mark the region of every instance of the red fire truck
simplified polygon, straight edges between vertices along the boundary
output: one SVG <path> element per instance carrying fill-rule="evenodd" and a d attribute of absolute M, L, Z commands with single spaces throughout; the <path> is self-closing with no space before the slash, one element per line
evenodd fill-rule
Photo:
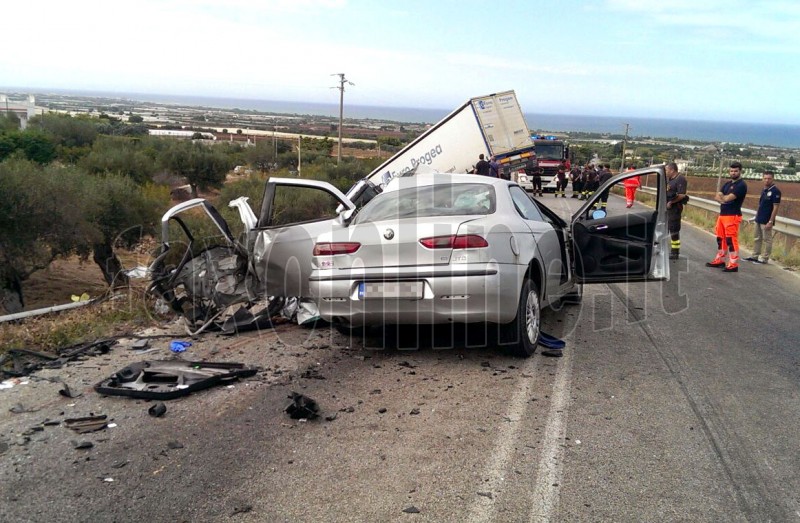
<path fill-rule="evenodd" d="M 569 144 L 553 135 L 544 135 L 532 134 L 531 139 L 533 140 L 538 167 L 543 170 L 542 181 L 544 191 L 554 191 L 556 187 L 555 179 L 556 175 L 562 167 L 568 175 L 571 166 L 569 156 Z"/>

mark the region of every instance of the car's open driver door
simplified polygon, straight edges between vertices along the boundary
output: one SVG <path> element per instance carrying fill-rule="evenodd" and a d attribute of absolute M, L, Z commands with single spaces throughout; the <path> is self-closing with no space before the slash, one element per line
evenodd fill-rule
<path fill-rule="evenodd" d="M 669 280 L 669 257 L 669 237 L 666 218 L 666 177 L 663 164 L 626 172 L 610 178 L 593 194 L 572 218 L 570 223 L 575 280 L 579 283 L 604 283 Z M 638 177 L 643 186 L 648 185 L 657 189 L 655 195 L 648 191 L 646 198 L 627 206 L 623 180 Z M 604 198 L 608 202 L 603 205 Z"/>

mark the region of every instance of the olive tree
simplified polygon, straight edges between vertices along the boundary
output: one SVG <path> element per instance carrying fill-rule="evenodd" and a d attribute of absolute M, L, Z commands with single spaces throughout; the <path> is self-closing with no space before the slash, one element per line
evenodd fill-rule
<path fill-rule="evenodd" d="M 0 163 L 0 241 L 0 304 L 9 312 L 16 312 L 24 308 L 23 283 L 33 272 L 46 268 L 54 259 L 74 254 L 87 257 L 91 252 L 107 283 L 117 285 L 128 281 L 121 271 L 121 265 L 113 250 L 114 242 L 120 239 L 127 242 L 135 241 L 126 231 L 133 227 L 143 228 L 145 232 L 152 231 L 160 213 L 168 204 L 168 190 L 135 184 L 130 178 L 118 175 L 93 176 L 74 166 L 40 165 L 29 161 L 16 159 Z"/>
<path fill-rule="evenodd" d="M 191 188 L 193 197 L 197 197 L 199 190 L 205 190 L 222 187 L 228 172 L 233 166 L 233 159 L 221 149 L 215 146 L 198 143 L 180 141 L 174 143 L 162 153 L 162 166 L 172 173 L 184 177 Z"/>

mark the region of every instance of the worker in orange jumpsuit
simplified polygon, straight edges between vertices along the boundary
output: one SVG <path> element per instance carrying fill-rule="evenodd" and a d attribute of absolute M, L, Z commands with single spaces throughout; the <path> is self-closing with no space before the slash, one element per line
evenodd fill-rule
<path fill-rule="evenodd" d="M 631 208 L 635 200 L 635 194 L 637 189 L 641 186 L 640 177 L 636 175 L 636 177 L 627 178 L 623 183 L 625 191 L 626 197 L 626 207 Z M 635 170 L 635 167 L 632 166 L 627 169 L 629 171 Z"/>
<path fill-rule="evenodd" d="M 729 168 L 729 174 L 730 178 L 715 195 L 715 200 L 720 203 L 720 214 L 717 221 L 716 228 L 718 251 L 714 260 L 705 264 L 709 267 L 722 267 L 724 272 L 738 272 L 739 264 L 739 245 L 738 238 L 739 226 L 742 220 L 741 206 L 745 199 L 747 192 L 746 182 L 741 178 L 741 162 L 732 162 Z M 727 249 L 728 259 L 726 264 L 726 250 Z"/>

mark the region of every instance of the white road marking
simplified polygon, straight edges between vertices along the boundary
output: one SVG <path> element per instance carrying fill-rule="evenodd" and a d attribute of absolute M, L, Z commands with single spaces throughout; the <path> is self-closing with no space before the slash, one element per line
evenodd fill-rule
<path fill-rule="evenodd" d="M 568 405 L 571 382 L 572 350 L 566 350 L 558 366 L 551 398 L 551 404 L 543 441 L 543 445 L 532 496 L 532 504 L 529 521 L 538 523 L 550 521 L 558 504 L 561 478 L 563 467 L 563 444 L 565 436 L 568 413 Z"/>
<path fill-rule="evenodd" d="M 482 476 L 489 477 L 489 481 L 481 484 L 475 491 L 490 492 L 495 496 L 502 485 L 507 468 L 517 442 L 522 425 L 521 421 L 526 410 L 529 398 L 530 386 L 539 372 L 538 363 L 542 360 L 542 356 L 535 356 L 527 361 L 520 369 L 520 373 L 534 376 L 530 378 L 523 378 L 514 392 L 504 417 L 510 421 L 502 425 L 499 436 L 490 461 Z M 466 520 L 471 522 L 496 521 L 494 510 L 496 497 L 491 498 L 476 495 L 468 513 Z"/>
<path fill-rule="evenodd" d="M 567 411 L 571 381 L 572 351 L 567 349 L 558 363 L 552 392 L 549 412 L 542 443 L 542 449 L 532 494 L 532 502 L 529 519 L 533 522 L 546 522 L 550 520 L 557 505 L 560 487 L 552 486 L 560 482 L 562 471 L 562 457 L 567 418 Z M 488 477 L 489 481 L 480 485 L 477 491 L 490 492 L 495 495 L 491 499 L 485 496 L 476 496 L 470 508 L 466 521 L 475 522 L 496 521 L 495 506 L 498 491 L 502 491 L 502 485 L 506 477 L 510 472 L 509 464 L 518 443 L 522 422 L 530 397 L 531 379 L 525 379 L 514 392 L 505 415 L 511 421 L 502 427 L 491 460 L 484 473 L 483 477 Z M 522 372 L 536 375 L 542 356 L 536 356 L 522 368 Z"/>

